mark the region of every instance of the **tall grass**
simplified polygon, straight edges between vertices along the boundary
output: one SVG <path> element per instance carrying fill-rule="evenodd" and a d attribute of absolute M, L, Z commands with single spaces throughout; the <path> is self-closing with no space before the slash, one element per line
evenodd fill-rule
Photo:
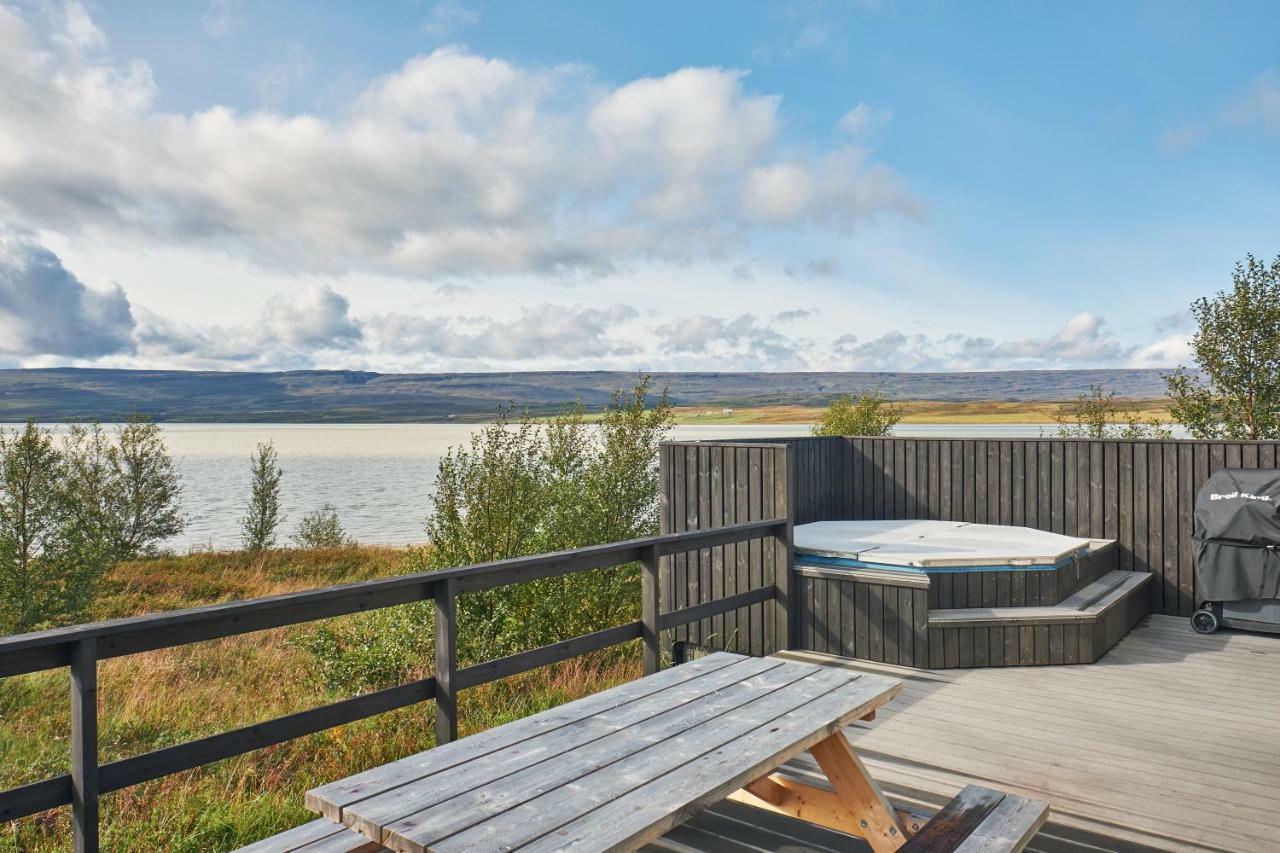
<path fill-rule="evenodd" d="M 107 795 L 103 802 L 103 850 L 228 851 L 315 817 L 303 808 L 302 794 L 308 788 L 433 746 L 433 704 L 428 702 Z M 109 761 L 342 699 L 317 679 L 314 658 L 291 641 L 309 627 L 295 626 L 104 661 L 99 668 L 101 761 Z M 405 572 L 407 550 L 352 547 L 317 551 L 283 550 L 246 553 L 200 553 L 120 564 L 110 575 L 91 618 L 103 619 L 279 593 Z M 69 767 L 69 676 L 65 668 L 0 680 L 0 789 L 67 772 Z M 480 731 L 639 676 L 639 648 L 633 643 L 621 651 L 590 656 L 462 692 L 459 711 L 462 734 Z M 0 826 L 0 851 L 50 851 L 70 849 L 70 810 L 63 808 Z M 430 662 L 424 660 L 416 678 L 430 674 Z"/>

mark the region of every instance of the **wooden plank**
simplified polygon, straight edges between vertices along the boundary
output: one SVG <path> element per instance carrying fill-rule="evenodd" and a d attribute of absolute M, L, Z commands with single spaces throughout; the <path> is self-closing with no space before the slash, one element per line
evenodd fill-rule
<path fill-rule="evenodd" d="M 974 785 L 968 785 L 925 825 L 922 831 L 900 848 L 903 853 L 947 853 L 958 850 L 963 842 L 971 836 L 1005 798 L 1003 793 Z"/>
<path fill-rule="evenodd" d="M 677 445 L 672 448 L 671 485 L 672 533 L 680 533 L 687 530 L 687 499 L 686 454 L 683 446 Z M 669 602 L 668 606 L 674 609 L 680 609 L 691 605 L 689 594 L 689 556 L 687 551 L 673 555 L 672 562 L 673 595 Z M 679 641 L 694 641 L 698 640 L 690 632 L 689 626 L 683 626 L 675 632 L 675 638 Z"/>
<path fill-rule="evenodd" d="M 71 655 L 71 791 L 73 842 L 76 853 L 95 853 L 99 848 L 99 805 L 97 640 L 92 638 L 78 640 Z"/>
<path fill-rule="evenodd" d="M 750 461 L 748 448 L 740 447 L 735 449 L 736 467 L 735 495 L 734 499 L 736 519 L 742 521 L 750 520 Z M 738 546 L 735 569 L 736 577 L 736 590 L 740 592 L 751 589 L 751 564 L 753 556 L 753 550 L 750 543 L 743 543 Z M 738 627 L 738 637 L 734 649 L 749 654 L 753 652 L 751 644 L 753 628 L 750 608 L 743 608 L 738 611 L 737 621 Z"/>
<path fill-rule="evenodd" d="M 793 455 L 790 449 L 784 447 L 774 454 L 775 465 L 774 484 L 775 491 L 774 514 L 787 517 L 787 524 L 775 541 L 777 552 L 774 577 L 775 597 L 775 633 L 777 646 L 781 649 L 792 648 L 796 634 L 791 620 L 794 609 L 792 599 L 792 571 L 794 559 L 794 519 L 792 511 L 795 469 Z"/>
<path fill-rule="evenodd" d="M 456 696 L 457 634 L 457 592 L 456 581 L 449 580 L 434 586 L 434 596 L 435 730 L 436 744 L 443 744 L 457 739 L 458 728 Z"/>
<path fill-rule="evenodd" d="M 1163 529 L 1162 534 L 1163 546 L 1161 578 L 1162 594 L 1162 607 L 1154 610 L 1191 615 L 1189 606 L 1184 609 L 1179 603 L 1179 567 L 1178 562 L 1180 513 L 1178 509 L 1179 494 L 1177 445 L 1166 443 L 1162 446 L 1163 452 Z"/>
<path fill-rule="evenodd" d="M 839 654 L 851 658 L 857 657 L 859 653 L 857 641 L 859 622 L 866 626 L 859 609 L 856 594 L 858 584 L 854 582 L 835 582 L 841 601 L 840 606 L 842 617 L 839 634 L 840 638 Z"/>
<path fill-rule="evenodd" d="M 855 656 L 860 658 L 873 659 L 870 640 L 871 630 L 871 612 L 870 585 L 865 583 L 856 583 L 854 591 L 855 595 L 854 640 L 856 652 Z"/>
<path fill-rule="evenodd" d="M 916 589 L 911 592 L 914 597 L 914 614 L 913 665 L 918 668 L 925 668 L 929 666 L 928 629 L 928 617 L 927 590 Z"/>
<path fill-rule="evenodd" d="M 238 849 L 235 853 L 370 853 L 385 849 L 364 836 L 325 818 L 320 818 Z"/>
<path fill-rule="evenodd" d="M 898 664 L 905 666 L 913 666 L 915 657 L 914 646 L 916 623 L 915 619 L 913 589 L 901 586 L 897 591 L 898 631 Z"/>
<path fill-rule="evenodd" d="M 722 465 L 724 480 L 721 497 L 722 505 L 722 520 L 724 524 L 733 524 L 739 521 L 736 502 L 738 473 L 736 448 L 726 445 L 723 449 Z M 723 593 L 726 597 L 746 590 L 738 586 L 738 544 L 725 546 L 721 572 Z M 731 611 L 724 614 L 724 633 L 721 637 L 719 647 L 726 649 L 736 649 L 742 626 L 739 617 L 740 611 Z"/>
<path fill-rule="evenodd" d="M 711 515 L 710 448 L 705 445 L 696 446 L 697 504 L 696 529 L 705 529 L 713 526 Z M 700 601 L 711 601 L 717 598 L 714 591 L 717 584 L 712 568 L 710 548 L 703 548 L 696 552 L 699 580 Z M 705 645 L 707 640 L 714 642 L 717 637 L 713 618 L 708 617 L 699 623 L 699 633 Z M 696 557 L 691 552 L 691 558 Z"/>
<path fill-rule="evenodd" d="M 698 513 L 699 501 L 698 491 L 700 486 L 698 473 L 697 446 L 688 445 L 684 447 L 684 469 L 685 489 L 683 506 L 684 510 L 684 530 L 691 531 L 700 529 Z M 703 580 L 698 551 L 688 551 L 686 555 L 686 606 L 694 606 L 704 601 L 702 584 Z M 687 626 L 689 640 L 702 644 L 707 637 L 700 624 L 692 623 Z M 750 547 L 750 543 L 741 543 L 740 547 Z"/>
<path fill-rule="evenodd" d="M 647 678 L 625 684 L 471 736 L 313 789 L 306 794 L 306 807 L 336 821 L 341 820 L 341 811 L 345 806 L 369 796 L 384 785 L 401 784 L 449 769 L 540 735 L 643 699 L 648 696 L 709 675 L 727 667 L 743 665 L 744 658 L 724 653 L 716 653 L 658 673 Z"/>
<path fill-rule="evenodd" d="M 659 778 L 619 795 L 615 790 L 588 786 L 585 795 L 604 804 L 583 818 L 565 824 L 528 846 L 528 851 L 635 848 L 658 835 L 840 729 L 837 719 L 847 722 L 857 719 L 887 701 L 883 686 L 872 687 L 857 683 L 840 687 L 807 702 L 778 718 L 787 720 L 786 726 L 760 727 L 734 738 L 728 748 L 714 748 Z M 788 731 L 788 746 L 779 748 L 777 736 L 770 728 Z M 441 853 L 466 847 L 441 847 Z M 809 731 L 815 724 L 819 728 L 797 738 L 798 733 Z M 833 722 L 818 724 L 822 718 L 831 718 Z"/>
<path fill-rule="evenodd" d="M 1160 444 L 1154 442 L 1147 445 L 1148 460 L 1147 465 L 1148 480 L 1147 484 L 1148 522 L 1148 559 L 1149 571 L 1159 576 L 1162 570 L 1163 550 L 1163 464 Z M 1152 609 L 1158 611 L 1163 610 L 1163 583 L 1154 583 L 1148 590 Z"/>
<path fill-rule="evenodd" d="M 868 659 L 881 662 L 885 661 L 885 641 L 883 587 L 875 584 L 868 584 Z"/>
<path fill-rule="evenodd" d="M 774 720 L 779 708 L 790 709 L 812 689 L 828 689 L 845 682 L 810 665 L 773 661 L 772 666 L 696 699 L 685 701 L 624 726 L 616 724 L 599 728 L 604 735 L 586 742 L 561 736 L 534 755 L 528 744 L 442 777 L 407 786 L 349 809 L 361 833 L 401 850 L 492 848 L 494 840 L 513 845 L 583 814 L 584 803 L 579 786 L 638 785 L 690 760 L 689 748 L 714 737 L 713 733 L 741 734 Z M 536 802 L 540 817 L 531 819 L 526 803 Z"/>
<path fill-rule="evenodd" d="M 1177 613 L 1188 616 L 1195 608 L 1193 600 L 1193 584 L 1194 564 L 1191 547 L 1191 537 L 1193 530 L 1193 510 L 1195 493 L 1198 487 L 1194 477 L 1193 446 L 1182 444 L 1177 447 L 1179 480 L 1178 515 L 1177 559 L 1178 565 L 1178 602 Z M 1269 445 L 1268 449 L 1274 453 L 1274 447 Z"/>
<path fill-rule="evenodd" d="M 1040 478 L 1038 444 L 1034 441 L 1023 442 L 1025 455 L 1026 480 L 1025 487 L 1026 492 L 1025 525 L 1034 528 L 1039 528 Z"/>
<path fill-rule="evenodd" d="M 707 464 L 708 468 L 707 497 L 708 527 L 719 527 L 725 525 L 724 502 L 724 463 L 725 447 L 721 445 L 710 445 Z M 715 598 L 722 599 L 726 597 L 725 558 L 725 546 L 712 548 L 709 555 L 711 576 L 712 593 Z M 711 623 L 716 646 L 722 648 L 727 635 L 726 626 L 731 614 L 721 613 L 712 618 Z"/>
<path fill-rule="evenodd" d="M 843 734 L 837 731 L 810 747 L 810 752 L 823 771 L 836 794 L 859 820 L 859 834 L 876 853 L 891 853 L 901 848 L 905 841 L 905 835 L 894 811 Z"/>
<path fill-rule="evenodd" d="M 748 518 L 752 520 L 760 519 L 762 513 L 763 485 L 762 471 L 763 465 L 762 448 L 749 448 L 748 453 Z M 764 542 L 759 539 L 749 543 L 748 589 L 764 587 L 764 569 L 763 564 Z M 747 609 L 750 621 L 750 653 L 756 655 L 766 654 L 763 627 L 764 607 L 754 606 Z"/>
<path fill-rule="evenodd" d="M 1050 442 L 1049 446 L 1050 452 L 1050 525 L 1049 529 L 1056 533 L 1064 533 L 1066 529 L 1065 522 L 1065 462 L 1062 442 Z"/>
<path fill-rule="evenodd" d="M 1133 507 L 1135 490 L 1133 478 L 1133 459 L 1135 452 L 1133 443 L 1117 443 L 1119 469 L 1118 480 L 1118 517 L 1119 531 L 1118 540 L 1120 547 L 1121 568 L 1127 570 L 1133 569 L 1134 517 Z"/>
<path fill-rule="evenodd" d="M 1021 851 L 1028 845 L 1048 820 L 1050 809 L 1046 803 L 1028 798 L 1006 795 L 1000 803 L 957 848 L 956 853 L 997 853 L 1001 851 Z"/>

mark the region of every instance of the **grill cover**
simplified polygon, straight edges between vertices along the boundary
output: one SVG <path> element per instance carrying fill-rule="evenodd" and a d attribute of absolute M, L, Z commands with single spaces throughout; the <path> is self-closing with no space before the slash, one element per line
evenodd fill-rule
<path fill-rule="evenodd" d="M 1280 470 L 1224 469 L 1213 473 L 1196 495 L 1193 535 L 1198 598 L 1202 601 L 1231 601 L 1253 599 L 1280 598 Z"/>

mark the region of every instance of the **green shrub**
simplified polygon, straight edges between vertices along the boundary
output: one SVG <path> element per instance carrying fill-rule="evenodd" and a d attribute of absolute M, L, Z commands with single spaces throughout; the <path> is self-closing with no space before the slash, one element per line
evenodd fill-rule
<path fill-rule="evenodd" d="M 894 403 L 877 390 L 861 393 L 855 402 L 851 395 L 840 396 L 825 410 L 819 423 L 810 430 L 814 436 L 877 436 L 888 435 L 896 424 L 901 421 L 905 411 L 904 405 Z"/>
<path fill-rule="evenodd" d="M 656 534 L 659 508 L 657 449 L 674 421 L 665 393 L 649 406 L 650 380 L 646 377 L 629 393 L 616 392 L 597 423 L 588 423 L 579 404 L 542 426 L 526 416 L 513 424 L 508 410 L 442 459 L 435 484 L 435 503 L 426 525 L 429 544 L 409 558 L 412 568 L 430 571 Z M 459 596 L 458 654 L 461 665 L 497 658 L 639 618 L 639 569 L 633 565 L 537 581 Z M 335 690 L 354 693 L 402 681 L 431 656 L 431 610 L 428 604 L 377 612 L 318 629 L 297 642 L 317 656 L 324 681 Z"/>
<path fill-rule="evenodd" d="M 347 535 L 339 519 L 336 508 L 332 504 L 326 503 L 319 508 L 303 516 L 300 522 L 298 532 L 291 538 L 299 548 L 322 549 L 330 549 L 346 547 L 356 544 Z"/>

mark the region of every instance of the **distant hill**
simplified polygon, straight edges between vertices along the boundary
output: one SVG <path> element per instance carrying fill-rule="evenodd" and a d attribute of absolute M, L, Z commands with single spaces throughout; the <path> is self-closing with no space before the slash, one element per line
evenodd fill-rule
<path fill-rule="evenodd" d="M 414 422 L 488 419 L 500 404 L 509 402 L 537 413 L 549 413 L 579 397 L 588 408 L 600 408 L 614 389 L 633 386 L 635 372 L 573 372 L 394 374 L 349 371 L 233 372 L 148 371 L 57 368 L 0 371 L 0 420 L 112 419 L 137 411 L 164 421 L 211 422 Z M 1128 398 L 1161 397 L 1165 388 L 1159 371 L 1123 369 L 941 373 L 657 373 L 658 385 L 667 384 L 677 405 L 757 406 L 826 404 L 835 395 L 877 388 L 898 399 L 952 401 L 1052 401 L 1069 399 L 1097 384 Z"/>

